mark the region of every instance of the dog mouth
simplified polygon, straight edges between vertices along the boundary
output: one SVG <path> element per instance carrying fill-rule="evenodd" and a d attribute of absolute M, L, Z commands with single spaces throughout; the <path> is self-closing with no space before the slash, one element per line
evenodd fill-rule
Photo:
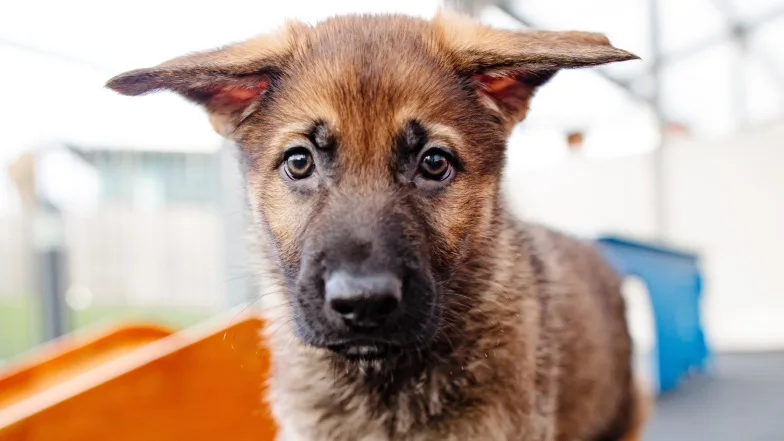
<path fill-rule="evenodd" d="M 326 345 L 326 348 L 336 355 L 344 359 L 351 361 L 380 361 L 392 357 L 395 353 L 399 351 L 398 347 L 387 342 L 365 340 L 361 341 L 349 341 Z"/>

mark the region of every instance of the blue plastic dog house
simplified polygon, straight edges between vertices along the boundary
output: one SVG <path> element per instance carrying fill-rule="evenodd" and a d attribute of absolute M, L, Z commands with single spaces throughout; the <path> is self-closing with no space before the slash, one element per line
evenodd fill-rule
<path fill-rule="evenodd" d="M 654 318 L 656 343 L 654 358 L 657 364 L 658 390 L 661 393 L 674 389 L 684 377 L 693 372 L 705 372 L 707 365 L 709 353 L 702 325 L 700 308 L 702 288 L 702 278 L 698 263 L 698 257 L 694 254 L 615 237 L 603 237 L 596 240 L 610 263 L 622 277 L 635 276 L 643 280 L 648 288 Z"/>

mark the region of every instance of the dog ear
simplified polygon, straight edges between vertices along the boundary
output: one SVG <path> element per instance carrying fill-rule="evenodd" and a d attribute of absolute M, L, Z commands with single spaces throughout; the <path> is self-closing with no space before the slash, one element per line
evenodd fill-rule
<path fill-rule="evenodd" d="M 297 29 L 301 24 L 289 23 L 283 32 L 263 36 L 215 50 L 196 53 L 176 58 L 154 67 L 134 70 L 116 76 L 107 82 L 107 87 L 124 95 L 135 96 L 162 90 L 170 90 L 178 93 L 188 99 L 204 106 L 216 131 L 226 137 L 230 137 L 238 125 L 258 108 L 285 60 L 292 50 Z"/>
<path fill-rule="evenodd" d="M 559 69 L 595 66 L 613 62 L 640 59 L 636 55 L 612 46 L 604 35 L 586 32 L 520 31 L 496 29 L 485 26 L 468 17 L 452 12 L 440 12 L 434 20 L 440 45 L 449 53 L 452 62 L 460 74 L 469 76 L 484 105 L 497 115 L 508 129 L 524 119 L 532 96 L 537 88 L 547 82 Z"/>

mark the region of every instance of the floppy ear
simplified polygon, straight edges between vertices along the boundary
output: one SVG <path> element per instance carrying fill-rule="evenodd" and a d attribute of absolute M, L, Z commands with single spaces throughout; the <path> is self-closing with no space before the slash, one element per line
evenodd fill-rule
<path fill-rule="evenodd" d="M 258 108 L 263 98 L 269 91 L 270 85 L 293 48 L 296 28 L 304 25 L 289 23 L 285 31 L 274 35 L 265 35 L 240 43 L 214 50 L 197 53 L 176 58 L 154 67 L 134 70 L 116 76 L 108 81 L 106 86 L 124 95 L 135 96 L 165 89 L 176 92 L 188 99 L 204 106 L 216 131 L 223 136 L 229 137 L 240 123 Z"/>
<path fill-rule="evenodd" d="M 470 77 L 484 105 L 497 115 L 508 129 L 524 119 L 533 93 L 559 70 L 563 68 L 577 68 L 601 65 L 607 63 L 637 59 L 636 55 L 612 46 L 604 35 L 586 32 L 518 31 L 495 29 L 482 25 L 470 18 L 453 12 L 440 12 L 434 20 L 438 35 L 440 46 L 450 54 L 452 62 L 460 73 Z"/>

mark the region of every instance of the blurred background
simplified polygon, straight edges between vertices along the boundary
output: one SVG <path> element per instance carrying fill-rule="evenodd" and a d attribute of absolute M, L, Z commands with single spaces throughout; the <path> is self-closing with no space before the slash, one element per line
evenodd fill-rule
<path fill-rule="evenodd" d="M 605 33 L 615 45 L 640 55 L 642 60 L 588 70 L 562 72 L 535 97 L 528 120 L 517 128 L 509 144 L 506 197 L 521 215 L 589 238 L 613 235 L 694 254 L 703 278 L 700 315 L 712 357 L 709 379 L 692 381 L 663 396 L 646 440 L 784 440 L 784 327 L 784 278 L 781 270 L 784 236 L 784 0 L 467 0 L 446 2 L 494 26 L 512 28 L 578 29 Z M 102 88 L 106 79 L 125 70 L 152 65 L 187 52 L 218 46 L 276 28 L 288 17 L 313 23 L 336 13 L 395 11 L 429 18 L 444 2 L 435 0 L 224 1 L 208 7 L 185 1 L 138 0 L 129 5 L 85 0 L 29 0 L 0 6 L 0 351 L 0 365 L 19 359 L 42 343 L 69 332 L 124 320 L 145 320 L 179 329 L 256 298 L 258 289 L 246 242 L 247 217 L 233 149 L 214 134 L 200 109 L 168 93 L 130 100 Z M 631 277 L 626 288 L 632 329 L 645 373 L 656 344 L 655 320 L 645 282 Z"/>

